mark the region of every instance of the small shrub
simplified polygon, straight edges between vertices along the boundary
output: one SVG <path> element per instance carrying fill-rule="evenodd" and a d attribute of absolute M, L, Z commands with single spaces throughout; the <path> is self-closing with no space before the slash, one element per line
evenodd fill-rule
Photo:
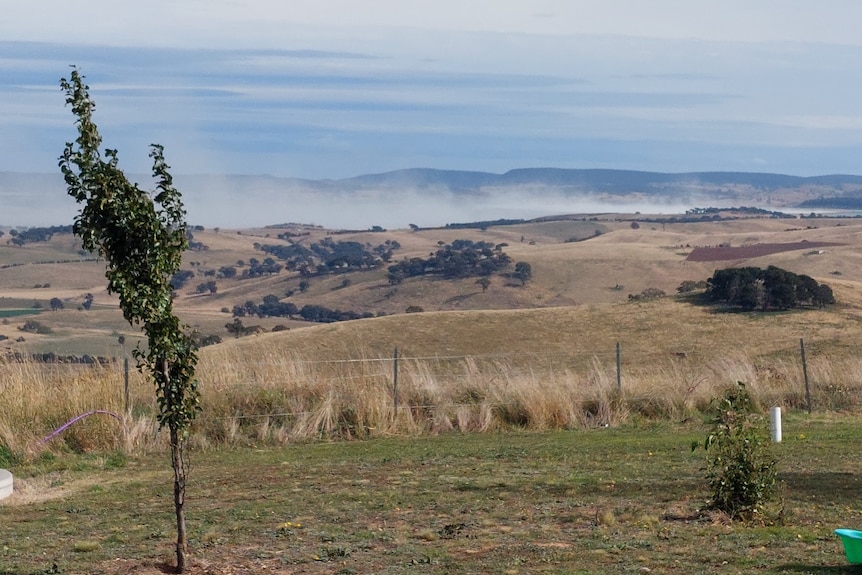
<path fill-rule="evenodd" d="M 692 280 L 684 280 L 677 289 L 677 293 L 684 294 L 689 293 L 698 290 L 706 289 L 708 286 L 707 282 L 703 280 L 698 281 Z"/>
<path fill-rule="evenodd" d="M 743 383 L 739 381 L 737 386 L 728 390 L 723 397 L 714 399 L 709 406 L 712 419 L 712 430 L 703 443 L 692 442 L 692 451 L 702 446 L 707 452 L 707 476 L 712 493 L 710 507 L 725 512 L 733 519 L 751 520 L 762 514 L 765 505 L 776 492 L 776 459 L 771 455 L 761 415 L 756 412 L 754 402 Z"/>
<path fill-rule="evenodd" d="M 662 298 L 666 296 L 666 294 L 663 290 L 656 288 L 649 287 L 643 290 L 638 294 L 629 294 L 628 299 L 631 301 L 637 301 L 650 300 Z"/>
<path fill-rule="evenodd" d="M 30 333 L 41 334 L 48 334 L 52 333 L 52 329 L 48 327 L 35 320 L 27 320 L 24 325 L 18 328 L 19 330 Z"/>

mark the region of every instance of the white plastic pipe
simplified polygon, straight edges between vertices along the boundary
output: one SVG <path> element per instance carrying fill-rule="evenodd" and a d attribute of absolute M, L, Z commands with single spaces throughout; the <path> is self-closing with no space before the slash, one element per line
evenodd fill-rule
<path fill-rule="evenodd" d="M 4 469 L 0 469 L 0 499 L 3 499 L 12 495 L 13 491 L 13 478 L 12 474 L 8 471 Z"/>
<path fill-rule="evenodd" d="M 782 440 L 781 407 L 774 407 L 770 409 L 771 434 L 771 438 L 774 443 L 780 443 Z"/>

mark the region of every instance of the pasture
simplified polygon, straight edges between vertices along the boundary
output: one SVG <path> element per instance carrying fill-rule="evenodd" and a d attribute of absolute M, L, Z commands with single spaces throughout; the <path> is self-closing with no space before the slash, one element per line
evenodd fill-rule
<path fill-rule="evenodd" d="M 785 419 L 785 441 L 776 446 L 783 493 L 765 522 L 750 525 L 732 524 L 720 514 L 704 512 L 703 454 L 689 451 L 689 442 L 702 436 L 700 421 L 688 424 L 654 423 L 610 429 L 470 434 L 451 433 L 420 438 L 395 436 L 367 441 L 290 443 L 283 446 L 210 449 L 195 453 L 187 504 L 193 574 L 270 573 L 368 574 L 697 573 L 853 573 L 832 530 L 862 524 L 858 494 L 860 462 L 847 451 L 862 440 L 858 418 L 834 415 L 809 417 L 794 413 Z M 164 455 L 109 452 L 98 455 L 45 454 L 16 467 L 19 492 L 0 506 L 0 574 L 56 573 L 155 574 L 164 572 L 171 558 L 170 471 Z"/>
<path fill-rule="evenodd" d="M 203 334 L 220 334 L 225 342 L 202 349 L 198 372 L 203 408 L 190 437 L 194 452 L 188 509 L 194 573 L 850 573 L 833 528 L 862 526 L 862 510 L 857 503 L 860 394 L 862 390 L 862 262 L 857 221 L 758 219 L 690 224 L 641 224 L 609 217 L 534 223 L 480 230 L 430 230 L 343 234 L 337 237 L 374 244 L 389 237 L 403 245 L 396 258 L 428 255 L 439 243 L 464 238 L 504 243 L 513 260 L 530 262 L 534 278 L 524 287 L 495 276 L 486 292 L 472 279 L 413 278 L 391 287 L 383 269 L 353 272 L 344 288 L 341 277 L 316 276 L 302 293 L 297 272 L 247 279 L 219 278 L 217 293 L 197 294 L 194 286 L 212 270 L 260 255 L 254 244 L 275 241 L 275 230 L 205 231 L 194 235 L 210 249 L 186 254 L 196 278 L 177 293 L 176 306 L 183 319 Z M 14 471 L 17 493 L 0 504 L 0 575 L 50 573 L 160 573 L 171 559 L 170 472 L 164 438 L 155 426 L 152 384 L 132 369 L 126 403 L 122 362 L 138 339 L 104 290 L 103 264 L 85 258 L 68 235 L 44 244 L 0 248 L 0 330 L 4 355 L 0 363 L 0 466 Z M 744 526 L 705 511 L 704 454 L 690 452 L 689 444 L 705 434 L 704 411 L 710 400 L 739 380 L 747 383 L 760 409 L 781 405 L 786 413 L 785 442 L 777 447 L 783 496 L 763 521 Z M 686 261 L 694 246 L 775 244 L 828 241 L 836 246 L 771 254 L 725 265 L 776 265 L 830 284 L 839 304 L 820 310 L 740 314 L 703 305 L 696 294 L 636 302 L 626 297 L 651 287 L 672 294 L 682 281 L 708 278 L 719 263 Z M 244 318 L 269 330 L 280 323 L 288 330 L 234 339 L 225 331 L 233 304 L 289 292 L 288 301 L 373 311 L 382 317 L 323 325 L 282 318 Z M 47 352 L 117 358 L 105 365 L 38 363 L 25 354 Z M 108 409 L 122 418 L 91 416 L 42 447 L 38 440 L 77 414 Z M 814 414 L 808 416 L 799 342 L 804 339 Z M 50 333 L 21 332 L 27 318 L 49 327 Z M 85 293 L 96 296 L 91 310 L 78 309 Z M 65 310 L 49 311 L 54 297 L 64 300 Z M 424 313 L 403 313 L 408 306 L 422 307 Z"/>

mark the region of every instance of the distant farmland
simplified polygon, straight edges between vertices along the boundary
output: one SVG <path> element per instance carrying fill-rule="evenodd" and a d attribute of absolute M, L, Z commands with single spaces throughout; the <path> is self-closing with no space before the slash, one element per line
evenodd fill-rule
<path fill-rule="evenodd" d="M 38 315 L 42 311 L 37 309 L 7 309 L 3 310 L 0 310 L 0 318 L 8 318 L 29 315 Z"/>
<path fill-rule="evenodd" d="M 753 258 L 785 252 L 806 249 L 819 249 L 829 247 L 847 245 L 842 243 L 820 242 L 801 241 L 789 243 L 762 243 L 745 246 L 735 247 L 723 246 L 695 247 L 685 260 L 689 261 L 700 262 L 734 260 L 740 260 Z"/>

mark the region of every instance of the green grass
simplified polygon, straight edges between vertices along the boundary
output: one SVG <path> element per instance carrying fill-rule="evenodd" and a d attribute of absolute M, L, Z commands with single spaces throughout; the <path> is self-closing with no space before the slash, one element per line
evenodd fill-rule
<path fill-rule="evenodd" d="M 38 309 L 0 309 L 0 318 L 7 318 L 23 316 L 30 315 L 36 315 L 40 314 L 42 310 Z"/>
<path fill-rule="evenodd" d="M 761 525 L 731 524 L 719 516 L 699 513 L 705 498 L 703 453 L 690 453 L 690 441 L 703 435 L 703 428 L 655 424 L 649 427 L 542 433 L 449 434 L 433 437 L 293 445 L 278 449 L 217 450 L 194 455 L 187 511 L 194 572 L 439 574 L 446 573 L 852 573 L 832 529 L 862 525 L 858 459 L 851 450 L 862 440 L 862 427 L 855 418 L 811 418 L 790 413 L 785 419 L 785 442 L 778 446 L 783 492 L 782 515 Z M 169 465 L 164 454 L 120 459 L 97 455 L 47 457 L 12 470 L 18 480 L 61 496 L 25 504 L 21 493 L 0 507 L 0 573 L 20 575 L 56 569 L 61 573 L 156 572 L 171 556 L 173 531 Z"/>

